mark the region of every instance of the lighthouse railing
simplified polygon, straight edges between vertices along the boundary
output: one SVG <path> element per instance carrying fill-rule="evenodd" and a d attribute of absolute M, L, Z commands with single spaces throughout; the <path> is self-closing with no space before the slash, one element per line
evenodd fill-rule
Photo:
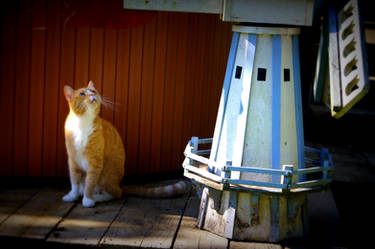
<path fill-rule="evenodd" d="M 213 143 L 211 138 L 200 139 L 194 136 L 189 142 L 184 152 L 185 158 L 183 165 L 185 172 L 185 177 L 192 178 L 198 182 L 215 188 L 221 190 L 241 190 L 248 191 L 253 188 L 258 190 L 274 192 L 307 191 L 323 189 L 332 181 L 331 173 L 333 169 L 333 165 L 332 158 L 327 149 L 318 149 L 305 146 L 305 160 L 306 168 L 295 169 L 293 165 L 282 165 L 282 169 L 276 169 L 231 165 L 231 161 L 225 164 L 216 162 L 204 156 L 210 154 L 210 149 L 199 150 L 199 145 Z M 232 172 L 248 173 L 270 175 L 278 175 L 282 177 L 280 183 L 276 183 L 254 180 L 236 179 L 231 177 Z M 224 173 L 221 175 L 217 175 L 209 171 L 208 165 L 219 169 Z M 297 177 L 301 175 L 312 175 L 309 177 Z"/>

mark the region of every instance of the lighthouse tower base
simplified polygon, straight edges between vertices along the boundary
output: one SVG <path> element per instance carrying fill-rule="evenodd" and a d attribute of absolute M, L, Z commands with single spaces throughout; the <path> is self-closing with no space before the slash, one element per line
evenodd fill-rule
<path fill-rule="evenodd" d="M 297 237 L 305 235 L 308 231 L 307 202 L 307 194 L 303 193 L 290 195 L 276 194 L 267 194 L 230 191 L 221 191 L 208 187 L 204 189 L 201 201 L 198 223 L 199 228 L 204 229 L 226 238 L 245 241 L 258 241 L 277 242 L 292 237 Z"/>

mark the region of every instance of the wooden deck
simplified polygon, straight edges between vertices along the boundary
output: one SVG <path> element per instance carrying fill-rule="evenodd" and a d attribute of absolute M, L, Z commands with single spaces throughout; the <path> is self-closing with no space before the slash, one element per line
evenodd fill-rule
<path fill-rule="evenodd" d="M 309 194 L 309 208 L 310 234 L 303 238 L 287 240 L 279 244 L 231 241 L 195 227 L 198 211 L 199 201 L 194 192 L 179 198 L 171 199 L 151 199 L 130 197 L 105 203 L 98 204 L 93 208 L 83 208 L 81 203 L 65 203 L 60 199 L 68 190 L 68 179 L 64 184 L 39 184 L 40 187 L 0 183 L 0 242 L 10 242 L 15 245 L 35 245 L 39 248 L 78 248 L 91 247 L 114 248 L 213 248 L 236 249 L 249 248 L 266 249 L 349 248 L 346 234 L 351 234 L 350 229 L 346 229 L 337 211 L 341 206 L 336 206 L 341 197 L 333 191 L 339 192 L 344 185 L 352 188 L 355 179 L 348 179 L 348 186 L 343 182 L 332 184 L 332 191 Z M 358 157 L 348 151 L 336 149 L 332 151 L 336 163 L 335 173 L 337 178 L 342 174 L 360 178 L 359 169 L 365 170 L 363 164 L 372 169 L 364 173 L 373 172 L 374 154 L 362 153 Z M 371 183 L 365 179 L 368 192 L 373 188 L 374 176 Z M 341 198 L 344 208 L 348 202 L 345 193 Z M 358 212 L 361 216 L 366 217 L 371 210 L 365 208 L 365 212 Z M 348 213 L 357 212 L 351 208 L 359 205 L 352 204 Z M 361 196 L 356 195 L 359 201 Z"/>
<path fill-rule="evenodd" d="M 195 227 L 199 201 L 195 194 L 190 194 L 176 199 L 148 199 L 131 197 L 100 204 L 93 208 L 83 208 L 81 203 L 65 203 L 60 199 L 69 189 L 54 186 L 37 188 L 19 187 L 11 187 L 0 190 L 0 241 L 6 241 L 22 245 L 34 244 L 41 248 L 64 248 L 88 246 L 108 248 L 231 248 L 247 248 L 270 249 L 293 248 L 289 246 L 276 244 L 231 241 Z M 297 241 L 299 248 L 303 248 L 303 243 Z"/>

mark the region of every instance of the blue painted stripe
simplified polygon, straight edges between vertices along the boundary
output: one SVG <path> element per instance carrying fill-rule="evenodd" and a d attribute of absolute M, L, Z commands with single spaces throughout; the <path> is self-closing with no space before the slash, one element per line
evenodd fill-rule
<path fill-rule="evenodd" d="M 238 45 L 240 35 L 238 32 L 234 32 L 233 35 L 230 51 L 228 59 L 226 71 L 225 75 L 223 89 L 224 103 L 226 106 L 227 100 L 226 102 L 229 90 L 233 72 L 234 64 L 236 56 Z"/>
<path fill-rule="evenodd" d="M 297 127 L 297 140 L 298 152 L 299 168 L 305 168 L 304 155 L 304 142 L 303 119 L 302 102 L 301 89 L 300 67 L 299 56 L 299 51 L 298 36 L 294 34 L 292 41 L 293 63 L 294 76 L 294 80 L 295 88 L 294 86 L 295 93 L 294 91 L 295 99 L 295 108 Z M 306 175 L 300 175 L 300 181 L 306 181 Z"/>
<path fill-rule="evenodd" d="M 256 34 L 249 34 L 248 37 L 249 42 L 255 46 L 256 46 L 256 43 L 258 35 Z"/>
<path fill-rule="evenodd" d="M 281 101 L 281 35 L 274 35 L 272 38 L 272 154 L 271 159 L 272 165 L 272 169 L 280 169 L 280 123 Z M 272 183 L 280 183 L 280 176 L 274 175 L 272 177 Z"/>
<path fill-rule="evenodd" d="M 237 32 L 233 33 L 232 41 L 228 58 L 227 66 L 222 91 L 219 107 L 219 112 L 221 109 L 222 113 L 218 113 L 211 150 L 210 159 L 216 161 L 221 135 L 225 112 L 230 85 L 234 68 L 234 64 L 236 56 L 239 39 L 240 34 Z M 221 175 L 221 170 L 217 170 L 215 173 L 218 175 Z M 212 172 L 212 167 L 213 166 L 209 165 L 209 171 Z"/>
<path fill-rule="evenodd" d="M 251 60 L 247 62 L 249 63 L 249 67 L 250 81 L 248 82 L 250 85 L 249 100 L 250 102 L 250 95 L 251 97 L 250 91 L 251 93 L 251 87 L 254 71 L 254 67 L 256 52 L 257 39 L 258 35 L 256 34 L 249 34 L 248 37 L 249 44 L 252 44 L 247 48 L 249 49 L 248 54 L 249 52 L 248 58 Z"/>

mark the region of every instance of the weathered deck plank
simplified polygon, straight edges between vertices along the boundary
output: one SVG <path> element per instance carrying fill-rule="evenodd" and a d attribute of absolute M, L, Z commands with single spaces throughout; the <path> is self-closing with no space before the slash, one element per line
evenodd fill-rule
<path fill-rule="evenodd" d="M 334 205 L 335 199 L 328 193 L 312 193 L 309 198 L 310 233 L 307 237 L 290 240 L 277 244 L 231 241 L 195 227 L 199 204 L 198 198 L 194 196 L 175 199 L 152 199 L 132 198 L 102 203 L 93 208 L 83 208 L 81 203 L 74 204 L 61 202 L 61 198 L 68 190 L 62 191 L 56 188 L 50 188 L 32 187 L 23 185 L 16 188 L 12 185 L 0 188 L 0 242 L 25 247 L 32 245 L 39 248 L 83 248 L 93 246 L 116 248 L 223 248 L 294 249 L 318 247 L 336 247 L 345 248 L 350 241 L 341 237 L 343 226 Z M 43 183 L 38 185 L 51 186 Z M 338 185 L 336 191 L 340 190 Z M 342 170 L 339 166 L 337 170 Z"/>
<path fill-rule="evenodd" d="M 129 198 L 126 204 L 106 234 L 101 242 L 101 247 L 107 247 L 116 246 L 116 248 L 132 248 L 136 247 L 143 248 L 170 248 L 177 230 L 180 219 L 188 197 L 186 196 L 174 199 L 158 199 L 136 198 Z"/>
<path fill-rule="evenodd" d="M 266 243 L 248 242 L 238 242 L 232 241 L 231 240 L 229 249 L 282 249 L 282 246 L 277 244 Z"/>
<path fill-rule="evenodd" d="M 24 205 L 20 208 L 1 224 L 0 229 L 0 235 L 5 236 L 36 239 L 44 240 L 49 233 L 67 212 L 69 211 L 73 204 L 69 203 L 65 203 L 61 201 L 61 191 L 49 188 L 44 188 L 35 195 Z"/>
<path fill-rule="evenodd" d="M 77 204 L 74 208 L 62 221 L 51 234 L 47 240 L 47 242 L 52 242 L 66 244 L 83 245 L 96 246 L 109 227 L 124 204 L 124 199 L 120 199 L 104 203 L 97 203 L 95 207 L 91 208 L 86 208 L 81 205 L 81 203 Z"/>
<path fill-rule="evenodd" d="M 174 249 L 197 249 L 202 248 L 206 249 L 221 248 L 226 249 L 228 245 L 228 239 L 219 236 L 196 227 L 197 220 L 199 208 L 199 203 L 200 201 L 196 195 L 192 195 L 189 200 L 176 238 L 174 246 Z"/>
<path fill-rule="evenodd" d="M 39 190 L 39 188 L 6 188 L 8 189 L 4 189 L 0 190 L 0 224 L 1 224 L 9 217 Z"/>

